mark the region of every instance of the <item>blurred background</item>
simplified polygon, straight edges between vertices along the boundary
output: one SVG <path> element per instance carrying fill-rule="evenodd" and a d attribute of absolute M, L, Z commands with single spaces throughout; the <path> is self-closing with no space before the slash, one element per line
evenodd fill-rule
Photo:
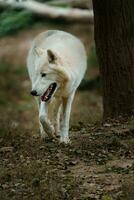
<path fill-rule="evenodd" d="M 88 68 L 85 77 L 78 90 L 74 100 L 71 118 L 71 127 L 76 128 L 82 124 L 92 124 L 98 122 L 101 118 L 102 113 L 101 92 L 101 86 L 99 74 L 98 64 L 96 56 L 94 41 L 93 24 L 92 19 L 88 19 L 88 17 L 92 18 L 92 3 L 88 0 L 60 0 L 20 1 L 9 0 L 0 2 L 0 88 L 0 111 L 1 113 L 0 118 L 3 123 L 8 121 L 11 125 L 16 127 L 22 124 L 27 129 L 33 130 L 33 124 L 37 131 L 38 128 L 38 117 L 36 105 L 32 96 L 30 96 L 30 91 L 31 87 L 26 66 L 26 57 L 32 41 L 37 34 L 50 29 L 56 29 L 69 32 L 81 39 L 85 46 L 87 53 Z M 54 13 L 56 10 L 71 13 L 64 17 L 60 14 L 57 17 Z M 38 11 L 44 4 L 49 11 L 45 14 Z M 80 15 L 77 19 L 72 17 L 74 11 Z M 87 11 L 91 12 L 91 16 L 86 17 Z M 34 9 L 30 9 L 36 2 Z M 31 1 L 33 4 L 30 5 Z M 45 11 L 45 6 L 43 11 Z"/>

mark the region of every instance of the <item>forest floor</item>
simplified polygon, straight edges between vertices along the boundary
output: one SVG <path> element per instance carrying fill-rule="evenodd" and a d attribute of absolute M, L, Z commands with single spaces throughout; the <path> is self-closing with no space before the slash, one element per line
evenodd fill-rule
<path fill-rule="evenodd" d="M 56 144 L 50 141 L 41 141 L 38 135 L 31 130 L 31 132 L 24 128 L 23 123 L 19 125 L 15 124 L 15 122 L 9 123 L 11 119 L 7 119 L 5 124 L 5 116 L 1 118 L 0 133 L 1 131 L 0 140 L 0 199 L 5 200 L 12 199 L 17 200 L 22 199 L 39 200 L 37 199 L 49 200 L 57 200 L 61 199 L 74 200 L 97 200 L 101 199 L 106 200 L 114 199 L 123 200 L 134 200 L 134 143 L 134 128 L 133 126 L 134 120 L 121 124 L 117 121 L 112 124 L 108 123 L 95 126 L 80 124 L 80 126 L 70 131 L 71 143 L 70 145 Z"/>
<path fill-rule="evenodd" d="M 0 79 L 1 83 L 0 96 L 0 200 L 65 200 L 134 200 L 134 119 L 121 121 L 116 121 L 104 123 L 100 122 L 102 115 L 102 106 L 100 94 L 96 91 L 78 91 L 74 101 L 71 118 L 70 131 L 71 144 L 67 145 L 60 144 L 56 144 L 50 141 L 41 141 L 39 136 L 38 119 L 38 114 L 33 99 L 29 96 L 30 86 L 24 62 L 29 42 L 29 38 L 24 42 L 24 35 L 36 34 L 38 29 L 34 31 L 24 32 L 15 37 L 9 37 L 1 40 L 0 54 L 1 58 L 0 67 Z M 95 74 L 96 69 L 91 69 L 89 74 Z M 88 44 L 85 37 L 87 33 L 85 29 L 84 41 Z M 81 35 L 82 39 L 84 34 L 82 31 Z"/>

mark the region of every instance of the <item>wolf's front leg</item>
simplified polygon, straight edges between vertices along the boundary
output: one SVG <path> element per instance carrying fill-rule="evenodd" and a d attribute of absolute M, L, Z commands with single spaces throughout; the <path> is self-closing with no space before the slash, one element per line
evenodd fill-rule
<path fill-rule="evenodd" d="M 47 134 L 44 129 L 40 118 L 41 118 L 41 115 L 43 119 L 44 118 L 45 120 L 45 116 L 48 114 L 46 114 L 44 102 L 42 103 L 40 102 L 38 109 L 39 107 L 39 122 L 40 130 L 41 138 L 44 139 L 47 137 Z"/>
<path fill-rule="evenodd" d="M 42 105 L 41 107 L 41 101 L 39 97 L 35 97 L 35 98 L 37 105 L 39 113 L 42 113 L 42 115 L 45 115 L 45 111 L 43 107 Z M 47 137 L 47 134 L 45 132 L 41 122 L 40 121 L 40 117 L 39 118 L 39 125 L 41 137 L 43 139 Z M 40 116 L 40 114 L 38 115 Z"/>
<path fill-rule="evenodd" d="M 59 98 L 55 99 L 54 104 L 54 106 L 52 116 L 52 122 L 54 126 L 55 130 L 55 136 L 59 136 L 60 134 L 60 121 L 61 107 L 61 99 L 57 99 Z"/>
<path fill-rule="evenodd" d="M 45 137 L 46 133 L 45 135 L 46 132 L 47 134 L 50 138 L 55 138 L 54 132 L 54 128 L 50 121 L 49 121 L 47 113 L 47 105 L 46 107 L 45 102 L 41 102 L 40 104 L 39 113 L 40 126 L 41 136 L 44 137 Z"/>
<path fill-rule="evenodd" d="M 69 143 L 70 139 L 69 141 L 69 134 L 68 136 L 69 128 L 69 123 L 71 110 L 72 102 L 74 98 L 75 91 L 67 98 L 63 98 L 63 118 L 61 122 L 60 138 L 60 142 Z"/>

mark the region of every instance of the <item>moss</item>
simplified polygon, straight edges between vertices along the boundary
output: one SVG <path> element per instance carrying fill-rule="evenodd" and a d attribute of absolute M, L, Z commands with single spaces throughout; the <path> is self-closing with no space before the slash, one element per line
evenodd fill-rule
<path fill-rule="evenodd" d="M 111 197 L 110 197 L 106 195 L 107 196 L 103 196 L 102 199 L 103 200 L 112 200 Z"/>

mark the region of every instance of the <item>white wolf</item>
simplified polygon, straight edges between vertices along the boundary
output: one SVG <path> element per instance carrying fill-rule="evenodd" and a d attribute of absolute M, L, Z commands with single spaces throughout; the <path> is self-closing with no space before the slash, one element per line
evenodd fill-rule
<path fill-rule="evenodd" d="M 69 130 L 69 122 L 72 102 L 76 91 L 85 73 L 87 65 L 85 49 L 81 41 L 74 36 L 68 33 L 62 31 L 54 30 L 49 30 L 38 35 L 34 40 L 31 48 L 28 54 L 27 63 L 29 75 L 32 83 L 32 89 L 31 94 L 37 98 L 39 111 L 39 120 L 41 136 L 44 138 L 47 135 L 52 138 L 56 138 L 56 135 L 60 135 L 60 142 L 69 143 L 69 138 L 68 134 Z"/>

